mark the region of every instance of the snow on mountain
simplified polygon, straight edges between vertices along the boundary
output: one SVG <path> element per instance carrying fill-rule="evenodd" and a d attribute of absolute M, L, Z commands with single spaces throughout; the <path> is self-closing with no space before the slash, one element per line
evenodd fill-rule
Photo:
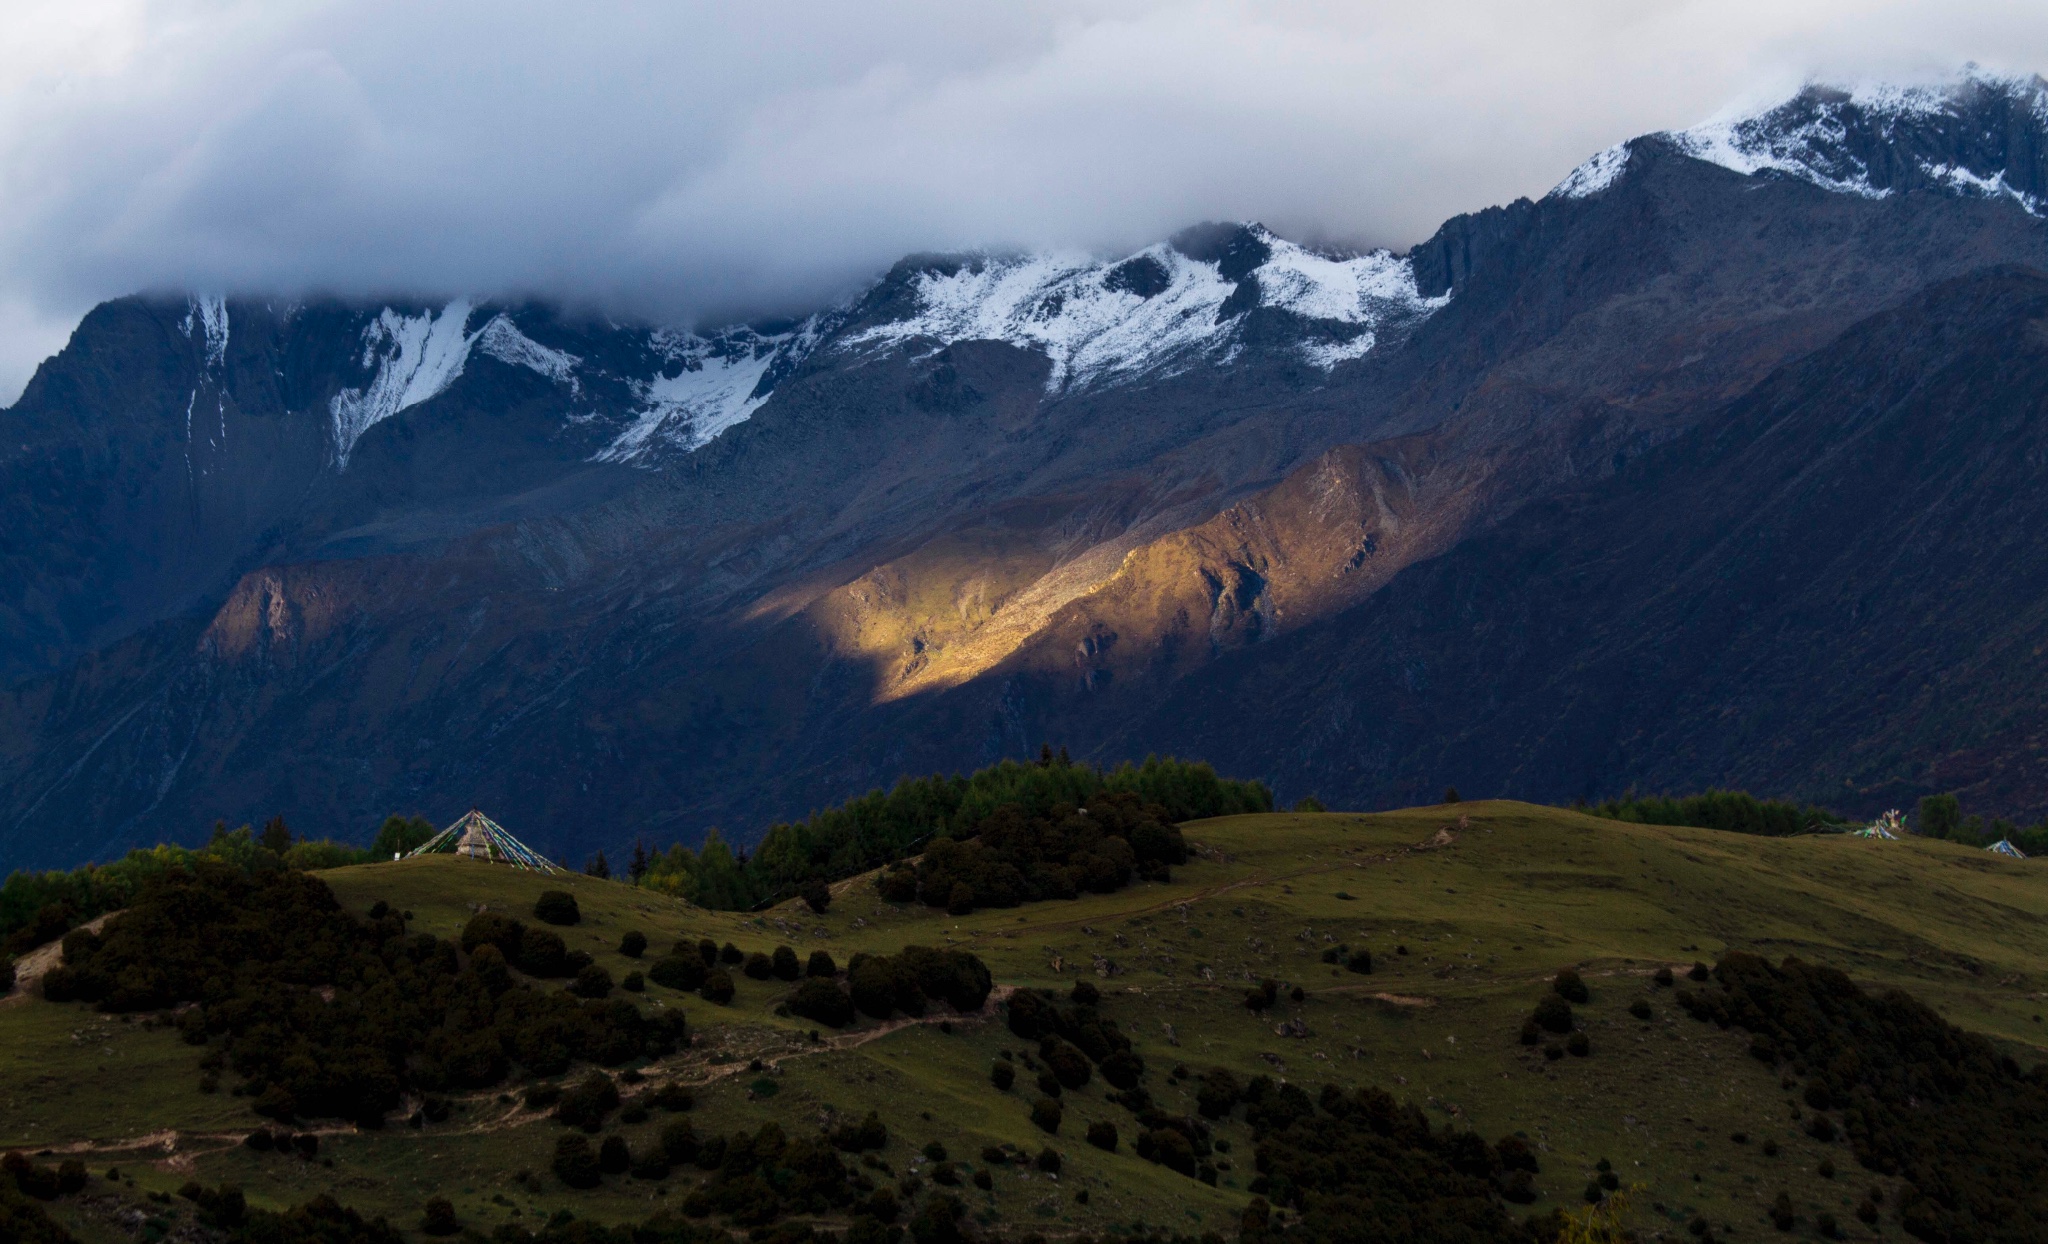
<path fill-rule="evenodd" d="M 501 314 L 494 317 L 474 338 L 475 347 L 507 364 L 526 367 L 570 388 L 572 392 L 580 392 L 580 385 L 573 372 L 581 361 L 578 357 L 537 343 L 520 331 L 509 316 Z"/>
<path fill-rule="evenodd" d="M 650 344 L 676 371 L 671 375 L 667 366 L 650 379 L 630 382 L 642 403 L 631 424 L 595 456 L 601 461 L 632 462 L 663 446 L 691 452 L 747 418 L 769 396 L 771 370 L 797 363 L 815 347 L 828 317 L 816 315 L 788 333 L 764 335 L 750 328 L 732 328 L 708 337 L 666 329 L 653 330 Z"/>
<path fill-rule="evenodd" d="M 1591 197 L 1612 185 L 1626 170 L 1630 156 L 1629 144 L 1621 143 L 1600 152 L 1574 169 L 1566 178 L 1550 191 L 1547 197 L 1575 199 Z"/>
<path fill-rule="evenodd" d="M 226 299 L 219 295 L 189 297 L 187 314 L 181 324 L 182 331 L 189 338 L 196 327 L 204 336 L 206 364 L 210 368 L 220 366 L 224 359 L 229 337 L 228 313 Z"/>
<path fill-rule="evenodd" d="M 1052 362 L 1047 391 L 1057 393 L 1104 387 L 1142 376 L 1171 376 L 1204 359 L 1224 360 L 1238 341 L 1238 311 L 1257 306 L 1286 310 L 1335 331 L 1304 338 L 1302 355 L 1325 369 L 1371 350 L 1380 325 L 1424 317 L 1446 301 L 1420 297 L 1409 262 L 1381 250 L 1345 260 L 1322 256 L 1251 225 L 1244 232 L 1266 255 L 1249 274 L 1257 300 L 1234 304 L 1246 280 L 1225 275 L 1221 260 L 1194 258 L 1165 242 L 1114 262 L 1076 253 L 975 257 L 959 264 L 936 265 L 912 278 L 917 313 L 858 332 L 842 344 L 849 349 L 891 348 L 917 341 L 999 340 L 1044 352 Z"/>
<path fill-rule="evenodd" d="M 1687 154 L 1747 175 L 1772 174 L 1797 178 L 1836 192 L 1878 199 L 1917 188 L 1985 198 L 2008 198 L 2035 216 L 2048 209 L 2048 83 L 2039 77 L 2000 77 L 1971 70 L 1946 83 L 1908 87 L 1872 86 L 1849 89 L 1811 84 L 1789 99 L 1763 110 L 1723 116 L 1666 137 Z"/>
<path fill-rule="evenodd" d="M 386 307 L 364 330 L 362 365 L 377 370 L 366 388 L 341 390 L 330 401 L 338 469 L 345 470 L 355 442 L 373 425 L 438 394 L 461 375 L 474 339 L 464 334 L 473 305 L 466 298 L 450 302 L 438 316 L 431 311 L 409 316 Z"/>

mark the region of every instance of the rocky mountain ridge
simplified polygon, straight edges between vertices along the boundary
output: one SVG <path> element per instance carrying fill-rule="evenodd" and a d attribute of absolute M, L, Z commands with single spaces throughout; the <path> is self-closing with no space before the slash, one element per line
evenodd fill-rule
<path fill-rule="evenodd" d="M 693 334 L 573 320 L 541 306 L 394 306 L 132 299 L 99 308 L 7 414 L 0 618 L 0 851 L 57 863 L 276 809 L 341 835 L 394 809 L 487 804 L 550 850 L 760 826 L 912 769 L 966 767 L 1051 737 L 1105 760 L 1197 738 L 1154 706 L 1194 702 L 1291 634 L 1370 650 L 1379 640 L 1339 622 L 1552 497 L 1605 486 L 1642 458 L 1714 424 L 1767 377 L 1936 285 L 2003 263 L 2048 268 L 2048 237 L 2030 199 L 2044 181 L 2042 83 L 1965 78 L 1935 96 L 1811 90 L 1755 117 L 1634 141 L 1585 165 L 1550 195 L 1456 218 L 1407 254 L 1317 255 L 1255 226 L 1205 226 L 1116 261 L 1058 256 L 914 257 L 847 305 L 796 323 Z M 1394 787 L 1293 743 L 1270 707 L 1242 707 L 1231 721 L 1258 745 L 1212 753 L 1283 788 L 1371 799 Z M 1728 752 L 1655 771 L 1702 786 L 1746 769 Z M 595 791 L 611 809 L 601 832 L 580 811 Z M 1588 760 L 1584 783 L 1627 779 Z"/>

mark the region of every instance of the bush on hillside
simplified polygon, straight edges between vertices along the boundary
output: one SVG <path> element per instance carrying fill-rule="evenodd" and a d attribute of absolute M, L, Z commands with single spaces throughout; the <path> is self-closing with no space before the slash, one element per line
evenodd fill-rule
<path fill-rule="evenodd" d="M 642 957 L 648 945 L 648 940 L 645 934 L 637 930 L 630 930 L 622 936 L 619 952 L 623 956 L 636 959 Z"/>
<path fill-rule="evenodd" d="M 1030 1115 L 1033 1124 L 1049 1134 L 1057 1134 L 1063 1118 L 1063 1107 L 1058 1099 L 1050 1097 L 1040 1097 L 1033 1104 Z"/>
<path fill-rule="evenodd" d="M 699 990 L 700 996 L 718 1005 L 727 1005 L 735 995 L 735 986 L 729 974 L 722 969 L 715 969 L 708 972 Z"/>
<path fill-rule="evenodd" d="M 557 1140 L 552 1166 L 553 1173 L 564 1186 L 574 1189 L 587 1189 L 599 1186 L 602 1181 L 598 1160 L 587 1139 L 583 1135 L 569 1134 L 561 1137 Z"/>
<path fill-rule="evenodd" d="M 535 904 L 534 913 L 537 918 L 546 923 L 559 926 L 570 926 L 581 922 L 580 909 L 574 896 L 566 891 L 550 890 L 542 892 Z"/>
<path fill-rule="evenodd" d="M 771 956 L 771 968 L 774 976 L 785 981 L 796 981 L 803 973 L 802 967 L 794 950 L 786 945 L 777 945 Z"/>
<path fill-rule="evenodd" d="M 1580 975 L 1575 969 L 1565 968 L 1558 972 L 1553 980 L 1553 991 L 1569 1003 L 1584 1004 L 1590 1001 L 1589 991 Z"/>
<path fill-rule="evenodd" d="M 855 1019 L 854 1004 L 846 994 L 828 979 L 810 978 L 799 985 L 788 1003 L 791 1014 L 835 1028 L 844 1027 Z"/>
<path fill-rule="evenodd" d="M 751 979 L 760 980 L 768 980 L 773 974 L 773 964 L 768 954 L 756 951 L 746 957 L 743 969 L 744 974 Z"/>
<path fill-rule="evenodd" d="M 688 955 L 671 955 L 656 961 L 647 971 L 648 978 L 658 985 L 680 991 L 693 991 L 702 987 L 709 972 L 701 958 L 693 952 Z"/>
<path fill-rule="evenodd" d="M 913 1017 L 925 1015 L 929 999 L 942 1001 L 961 1014 L 980 1011 L 994 985 L 986 965 L 969 951 L 939 950 L 912 945 L 893 956 L 857 954 L 849 961 L 847 978 L 852 1004 L 859 1012 L 884 1021 L 896 1010 Z"/>
<path fill-rule="evenodd" d="M 838 967 L 830 954 L 821 949 L 812 951 L 806 963 L 805 976 L 829 979 L 837 976 Z"/>
<path fill-rule="evenodd" d="M 1560 995 L 1552 993 L 1539 998 L 1531 1018 L 1543 1029 L 1555 1033 L 1564 1033 L 1573 1030 L 1574 1018 L 1570 1004 Z"/>

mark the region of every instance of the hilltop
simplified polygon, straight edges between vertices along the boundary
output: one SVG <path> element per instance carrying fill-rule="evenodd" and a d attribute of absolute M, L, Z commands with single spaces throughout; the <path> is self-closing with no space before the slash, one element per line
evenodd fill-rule
<path fill-rule="evenodd" d="M 483 910 L 531 922 L 543 891 L 572 893 L 582 920 L 554 931 L 617 979 L 647 968 L 675 942 L 827 951 L 843 969 L 857 952 L 894 955 L 908 944 L 969 951 L 987 965 L 995 988 L 983 1014 L 863 1020 L 840 1032 L 776 1011 L 793 986 L 732 971 L 737 993 L 726 1006 L 652 984 L 633 1001 L 648 1014 L 682 1011 L 694 1043 L 666 1057 L 628 1061 L 627 1107 L 605 1125 L 641 1155 L 677 1117 L 706 1137 L 776 1122 L 793 1141 L 876 1114 L 888 1131 L 877 1159 L 936 1194 L 926 1144 L 943 1146 L 974 1232 L 1016 1237 L 1143 1230 L 1237 1237 L 1258 1176 L 1250 1112 L 1211 1120 L 1214 1187 L 1136 1156 L 1137 1124 L 1100 1075 L 1066 1092 L 1057 1136 L 1033 1124 L 1032 1049 L 1005 1020 L 1016 990 L 1090 984 L 1145 1066 L 1143 1085 L 1161 1110 L 1192 1116 L 1211 1072 L 1303 1086 L 1380 1087 L 1439 1126 L 1528 1141 L 1540 1198 L 1512 1214 L 1579 1208 L 1609 1162 L 1639 1228 L 1673 1237 L 1696 1215 L 1734 1239 L 1768 1236 L 1774 1198 L 1786 1193 L 1805 1234 L 1827 1212 L 1849 1236 L 1871 1238 L 1852 1213 L 1873 1185 L 1899 1206 L 1905 1183 L 1860 1169 L 1843 1143 L 1810 1136 L 1793 1067 L 1755 1058 L 1749 1031 L 1689 1019 L 1680 1000 L 1690 967 L 1742 952 L 1838 967 L 1867 989 L 1902 988 L 2028 1066 L 2048 1051 L 2040 994 L 2048 968 L 2048 862 L 2009 860 L 1941 841 L 1761 837 L 1620 822 L 1497 800 L 1377 814 L 1281 813 L 1192 821 L 1180 827 L 1194 856 L 1165 882 L 956 916 L 926 905 L 883 902 L 871 873 L 837 883 L 822 914 L 794 900 L 757 914 L 713 912 L 633 886 L 578 876 L 545 877 L 446 856 L 315 873 L 349 912 L 402 914 L 407 934 L 454 938 Z M 56 1218 L 87 1241 L 124 1240 L 123 1205 L 168 1222 L 190 1217 L 189 1201 L 150 1201 L 192 1182 L 239 1185 L 251 1205 L 279 1209 L 323 1195 L 412 1233 L 429 1198 L 442 1195 L 469 1227 L 538 1226 L 563 1210 L 595 1222 L 632 1223 L 682 1203 L 705 1175 L 684 1165 L 662 1180 L 609 1176 L 588 1192 L 567 1188 L 548 1172 L 562 1126 L 524 1104 L 524 1077 L 484 1091 L 448 1094 L 446 1116 L 407 1127 L 405 1106 L 377 1131 L 323 1118 L 294 1125 L 318 1138 L 315 1161 L 250 1150 L 242 1137 L 271 1124 L 230 1092 L 199 1092 L 201 1057 L 176 1028 L 17 992 L 0 1004 L 0 1146 L 81 1157 L 93 1174 L 87 1190 L 52 1203 Z M 1553 1058 L 1520 1040 L 1524 1022 L 1562 968 L 1576 969 L 1591 997 L 1573 1010 L 1590 1052 Z M 634 1098 L 673 1081 L 695 1096 L 688 1114 L 634 1115 Z M 1114 1154 L 1088 1144 L 1088 1125 L 1108 1122 L 1121 1132 Z M 1049 1143 L 1064 1159 L 1056 1180 L 1032 1160 Z M 1006 1092 L 990 1081 L 1006 1050 L 1018 1077 Z M 1271 1009 L 1247 1009 L 1246 992 L 1276 982 Z M 630 930 L 649 939 L 641 959 L 619 953 Z M 1899 1238 L 1890 1207 L 1878 1232 Z M 583 1066 L 545 1081 L 576 1084 Z M 1369 951 L 1369 975 L 1348 965 Z"/>

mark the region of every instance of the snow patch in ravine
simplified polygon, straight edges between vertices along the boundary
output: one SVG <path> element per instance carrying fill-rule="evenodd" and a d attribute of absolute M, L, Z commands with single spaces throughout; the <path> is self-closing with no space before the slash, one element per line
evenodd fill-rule
<path fill-rule="evenodd" d="M 364 330 L 362 365 L 377 370 L 366 388 L 341 390 L 330 402 L 338 467 L 345 470 L 353 447 L 369 428 L 407 408 L 435 397 L 463 373 L 472 339 L 465 332 L 472 305 L 466 298 L 450 302 L 438 315 L 431 311 L 409 316 L 386 307 Z"/>
<path fill-rule="evenodd" d="M 822 332 L 822 317 L 813 317 L 791 332 L 765 335 L 743 327 L 708 336 L 662 328 L 652 332 L 649 345 L 666 359 L 666 365 L 650 380 L 632 382 L 640 404 L 633 422 L 594 457 L 599 461 L 628 462 L 642 459 L 661 447 L 693 452 L 746 419 L 767 399 L 769 388 L 763 381 L 777 364 L 792 365 L 813 350 Z"/>
<path fill-rule="evenodd" d="M 188 298 L 188 309 L 180 328 L 187 337 L 191 337 L 196 327 L 203 336 L 206 367 L 217 368 L 223 363 L 229 338 L 228 309 L 223 295 L 196 295 Z"/>

